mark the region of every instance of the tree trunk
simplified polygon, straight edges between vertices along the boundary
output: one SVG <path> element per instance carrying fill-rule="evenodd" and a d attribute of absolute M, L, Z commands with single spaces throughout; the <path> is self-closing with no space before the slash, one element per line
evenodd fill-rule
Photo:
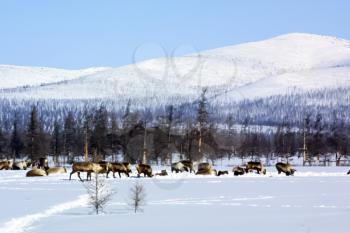
<path fill-rule="evenodd" d="M 336 166 L 340 166 L 340 164 L 341 156 L 339 152 L 336 152 Z"/>

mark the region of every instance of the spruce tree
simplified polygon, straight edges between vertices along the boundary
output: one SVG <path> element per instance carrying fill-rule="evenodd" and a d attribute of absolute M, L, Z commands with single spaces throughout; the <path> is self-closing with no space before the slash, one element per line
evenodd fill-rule
<path fill-rule="evenodd" d="M 111 115 L 111 117 L 110 122 L 111 120 L 110 126 L 109 135 L 108 139 L 110 148 L 112 153 L 113 161 L 115 160 L 115 155 L 118 151 L 118 127 L 117 116 L 115 112 L 114 111 Z"/>
<path fill-rule="evenodd" d="M 197 115 L 197 122 L 199 126 L 200 131 L 208 126 L 208 117 L 209 115 L 207 109 L 208 105 L 208 101 L 206 97 L 207 89 L 208 88 L 204 88 L 202 91 L 200 99 L 198 104 Z"/>
<path fill-rule="evenodd" d="M 15 119 L 13 125 L 12 133 L 11 138 L 10 144 L 11 152 L 13 156 L 13 158 L 18 158 L 20 154 L 24 148 L 24 145 L 17 127 L 17 119 Z"/>
<path fill-rule="evenodd" d="M 41 155 L 41 144 L 40 146 L 41 141 L 40 128 L 40 124 L 38 118 L 38 112 L 36 106 L 33 106 L 31 112 L 30 117 L 27 128 L 26 141 L 26 149 L 27 153 L 32 160 L 36 159 L 40 157 Z"/>
<path fill-rule="evenodd" d="M 52 134 L 51 146 L 52 150 L 52 154 L 54 155 L 56 162 L 57 164 L 58 162 L 58 158 L 60 154 L 61 156 L 62 150 L 62 142 L 61 127 L 57 120 L 54 123 L 54 128 Z"/>
<path fill-rule="evenodd" d="M 108 117 L 106 109 L 104 106 L 100 106 L 100 107 L 95 114 L 93 124 L 94 122 L 94 127 L 93 132 L 91 136 L 91 146 L 96 154 L 98 155 L 102 155 L 104 157 L 106 154 L 106 149 L 108 145 L 107 135 L 108 131 Z"/>
<path fill-rule="evenodd" d="M 64 150 L 64 153 L 69 156 L 72 155 L 74 149 L 75 143 L 75 122 L 74 117 L 72 112 L 70 111 L 65 119 L 64 130 L 64 134 L 63 132 L 64 138 L 63 146 Z"/>
<path fill-rule="evenodd" d="M 202 157 L 203 151 L 203 135 L 208 126 L 208 115 L 209 115 L 207 110 L 208 102 L 207 97 L 206 99 L 207 88 L 204 88 L 202 91 L 200 99 L 198 104 L 197 115 L 198 136 L 198 153 L 199 157 Z"/>
<path fill-rule="evenodd" d="M 0 158 L 4 158 L 3 157 L 7 152 L 7 148 L 8 142 L 6 137 L 3 131 L 2 126 L 0 126 Z"/>

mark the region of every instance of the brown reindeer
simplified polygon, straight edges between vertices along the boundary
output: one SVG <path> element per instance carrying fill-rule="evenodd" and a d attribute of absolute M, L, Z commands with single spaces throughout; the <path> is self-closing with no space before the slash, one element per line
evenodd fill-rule
<path fill-rule="evenodd" d="M 152 174 L 152 169 L 150 165 L 144 164 L 138 164 L 136 167 L 136 169 L 138 173 L 138 177 L 140 177 L 141 173 L 142 175 L 143 173 L 145 178 L 147 176 L 150 177 L 154 176 Z"/>
<path fill-rule="evenodd" d="M 198 172 L 197 170 L 196 175 L 217 175 L 217 171 L 214 169 L 212 169 L 211 165 L 208 163 L 200 163 L 198 166 Z"/>
<path fill-rule="evenodd" d="M 177 163 L 172 163 L 171 166 L 171 171 L 173 174 L 174 170 L 176 173 L 187 171 L 188 171 L 188 168 L 181 162 L 175 162 Z"/>
<path fill-rule="evenodd" d="M 275 165 L 279 175 L 282 172 L 286 174 L 286 176 L 293 175 L 296 170 L 289 164 L 284 163 L 280 162 L 279 163 L 275 163 L 277 164 Z"/>
<path fill-rule="evenodd" d="M 27 168 L 27 162 L 25 161 L 21 161 L 17 162 L 14 162 L 12 168 L 14 170 L 26 170 Z"/>
<path fill-rule="evenodd" d="M 208 163 L 201 163 L 199 164 L 198 165 L 198 170 L 210 170 L 211 169 L 211 165 Z"/>
<path fill-rule="evenodd" d="M 31 170 L 26 173 L 26 177 L 34 177 L 43 176 L 47 176 L 47 171 L 46 171 L 42 169 L 35 168 Z"/>
<path fill-rule="evenodd" d="M 226 169 L 225 171 L 220 170 L 219 172 L 218 170 L 217 176 L 226 175 L 230 174 L 229 173 Z"/>
<path fill-rule="evenodd" d="M 132 173 L 131 166 L 132 165 L 128 162 L 123 162 L 123 164 L 126 168 L 127 169 L 127 173 L 130 173 L 128 174 Z"/>
<path fill-rule="evenodd" d="M 245 172 L 247 173 L 252 171 L 253 170 L 257 171 L 258 174 L 266 174 L 266 170 L 261 162 L 257 162 L 251 161 L 246 164 Z"/>
<path fill-rule="evenodd" d="M 36 163 L 29 159 L 28 159 L 26 160 L 25 160 L 27 168 L 33 167 L 32 168 L 36 167 Z"/>
<path fill-rule="evenodd" d="M 130 167 L 131 167 L 129 163 L 111 163 L 110 162 L 109 167 L 107 174 L 107 179 L 110 171 L 111 172 L 113 173 L 113 177 L 116 178 L 115 175 L 115 173 L 118 173 L 120 179 L 123 172 L 127 177 L 131 176 L 128 174 L 132 172 L 131 171 Z"/>
<path fill-rule="evenodd" d="M 80 172 L 87 172 L 87 180 L 91 179 L 91 174 L 92 172 L 97 173 L 104 169 L 103 168 L 100 164 L 91 162 L 73 162 L 72 171 L 70 174 L 70 178 L 68 179 L 72 180 L 71 179 L 72 174 L 77 173 L 80 180 L 83 181 L 80 176 Z"/>
<path fill-rule="evenodd" d="M 44 169 L 45 170 L 49 169 L 48 163 L 48 159 L 44 157 L 41 157 L 36 163 L 38 168 Z"/>
<path fill-rule="evenodd" d="M 67 172 L 66 168 L 62 167 L 52 167 L 48 169 L 47 172 L 48 175 L 55 174 L 62 174 L 67 173 Z"/>
<path fill-rule="evenodd" d="M 7 160 L 5 161 L 1 161 L 0 164 L 0 170 L 8 170 L 12 169 L 12 165 L 11 161 Z"/>
<path fill-rule="evenodd" d="M 101 161 L 97 163 L 99 164 L 101 168 L 98 172 L 98 174 L 106 174 L 106 178 L 108 178 L 108 174 L 110 167 L 110 163 L 105 161 Z"/>
<path fill-rule="evenodd" d="M 218 173 L 217 173 L 216 169 L 211 169 L 209 170 L 198 170 L 196 173 L 196 175 L 213 175 L 217 176 Z"/>
<path fill-rule="evenodd" d="M 237 166 L 233 168 L 234 177 L 235 176 L 244 175 L 245 173 L 245 169 L 239 166 Z"/>
<path fill-rule="evenodd" d="M 168 174 L 166 170 L 161 170 L 161 172 L 155 174 L 155 176 L 167 176 Z"/>
<path fill-rule="evenodd" d="M 185 169 L 185 171 L 189 171 L 191 174 L 193 170 L 194 174 L 195 172 L 193 168 L 193 162 L 189 160 L 181 160 L 180 162 L 184 165 Z"/>

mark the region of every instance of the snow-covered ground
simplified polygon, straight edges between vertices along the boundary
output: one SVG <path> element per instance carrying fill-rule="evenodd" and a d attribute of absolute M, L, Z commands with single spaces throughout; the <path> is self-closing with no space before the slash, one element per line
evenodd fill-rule
<path fill-rule="evenodd" d="M 0 88 L 11 88 L 27 86 L 37 86 L 71 80 L 83 77 L 104 71 L 109 69 L 104 67 L 91 68 L 80 70 L 67 70 L 54 68 L 40 67 L 12 66 L 14 65 L 0 65 Z"/>
<path fill-rule="evenodd" d="M 0 171 L 0 197 L 2 201 L 0 215 L 0 233 L 7 233 L 31 232 L 35 233 L 48 232 L 144 232 L 245 232 L 288 232 L 292 233 L 331 232 L 344 233 L 349 231 L 350 224 L 348 220 L 350 216 L 350 177 L 345 175 L 350 167 L 297 167 L 297 172 L 294 178 L 276 174 L 274 167 L 267 167 L 268 172 L 266 176 L 251 174 L 240 177 L 235 177 L 231 174 L 223 177 L 206 177 L 187 174 L 173 174 L 168 177 L 146 178 L 138 178 L 134 177 L 118 179 L 107 179 L 107 184 L 117 192 L 103 214 L 96 216 L 86 204 L 86 190 L 75 174 L 70 182 L 68 174 L 54 175 L 47 177 L 25 178 L 25 171 Z M 133 213 L 126 204 L 128 200 L 129 189 L 136 181 L 145 185 L 147 196 L 147 203 L 144 207 L 144 213 Z M 218 169 L 232 170 L 226 167 Z"/>

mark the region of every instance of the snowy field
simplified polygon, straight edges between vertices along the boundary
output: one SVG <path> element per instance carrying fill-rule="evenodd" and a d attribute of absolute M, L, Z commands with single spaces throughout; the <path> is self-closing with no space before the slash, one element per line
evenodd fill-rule
<path fill-rule="evenodd" d="M 240 177 L 235 177 L 231 174 L 223 177 L 207 177 L 184 174 L 172 175 L 168 177 L 154 178 L 126 178 L 118 179 L 108 178 L 107 183 L 113 190 L 117 192 L 103 214 L 96 216 L 86 204 L 86 189 L 74 174 L 73 180 L 69 181 L 69 174 L 54 175 L 47 177 L 25 178 L 25 171 L 0 171 L 0 197 L 2 201 L 0 215 L 0 233 L 11 233 L 30 232 L 34 233 L 91 232 L 162 232 L 166 233 L 177 232 L 268 232 L 299 233 L 323 232 L 348 233 L 350 228 L 350 176 L 345 175 L 350 167 L 298 167 L 295 177 L 287 177 L 283 175 L 278 175 L 273 167 L 267 167 L 268 172 L 266 176 L 251 174 Z M 130 188 L 136 181 L 145 185 L 147 196 L 147 202 L 142 213 L 133 213 L 127 204 Z"/>

